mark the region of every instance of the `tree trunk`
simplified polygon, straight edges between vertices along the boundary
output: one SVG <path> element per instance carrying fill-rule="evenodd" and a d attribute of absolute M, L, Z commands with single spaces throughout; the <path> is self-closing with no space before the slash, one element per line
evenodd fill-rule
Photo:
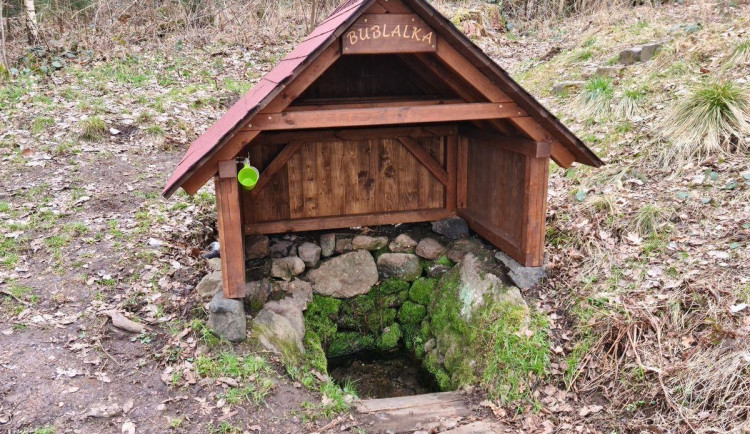
<path fill-rule="evenodd" d="M 35 9 L 34 0 L 24 0 L 24 6 L 26 13 L 26 21 L 28 33 L 28 39 L 30 44 L 32 45 L 36 44 L 39 39 L 38 30 L 38 26 L 37 22 Z"/>
<path fill-rule="evenodd" d="M 4 4 L 4 0 L 0 0 L 0 42 L 1 46 L 0 47 L 0 57 L 1 55 L 0 61 L 7 70 L 9 66 L 7 62 L 6 52 L 5 35 L 5 24 L 3 16 Z"/>

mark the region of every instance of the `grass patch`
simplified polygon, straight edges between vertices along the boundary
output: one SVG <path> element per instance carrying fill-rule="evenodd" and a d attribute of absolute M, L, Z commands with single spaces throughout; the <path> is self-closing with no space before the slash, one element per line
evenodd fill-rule
<path fill-rule="evenodd" d="M 737 44 L 732 52 L 725 62 L 725 68 L 730 68 L 738 65 L 750 63 L 750 39 L 745 39 Z"/>
<path fill-rule="evenodd" d="M 108 134 L 107 126 L 104 120 L 98 116 L 94 116 L 81 121 L 81 138 L 90 141 L 96 141 L 104 139 Z"/>
<path fill-rule="evenodd" d="M 613 101 L 614 93 L 614 87 L 612 79 L 608 77 L 591 77 L 585 84 L 575 101 L 575 105 L 579 111 L 583 113 L 586 117 L 598 118 L 606 116 L 610 114 L 612 110 L 611 106 Z"/>
<path fill-rule="evenodd" d="M 663 123 L 662 130 L 665 138 L 671 139 L 671 144 L 661 152 L 660 159 L 665 166 L 673 162 L 683 164 L 692 158 L 700 160 L 715 154 L 725 154 L 733 152 L 746 152 L 750 150 L 750 146 L 742 137 L 750 133 L 750 96 L 747 89 L 731 81 L 706 80 L 691 89 L 687 96 L 678 100 Z"/>
<path fill-rule="evenodd" d="M 641 115 L 643 112 L 642 107 L 645 97 L 645 92 L 639 89 L 627 89 L 619 99 L 615 107 L 615 110 L 618 116 L 625 119 L 629 119 L 635 116 Z"/>
<path fill-rule="evenodd" d="M 39 134 L 49 127 L 51 127 L 55 124 L 54 119 L 47 117 L 36 117 L 32 122 L 31 130 L 34 135 L 38 135 Z"/>
<path fill-rule="evenodd" d="M 238 405 L 244 402 L 251 402 L 257 405 L 262 403 L 275 384 L 270 377 L 272 370 L 268 362 L 260 356 L 252 355 L 241 357 L 231 351 L 223 351 L 216 357 L 212 357 L 203 355 L 198 357 L 195 362 L 196 370 L 201 377 L 229 377 L 238 381 L 239 387 L 229 389 L 219 396 L 231 405 Z"/>

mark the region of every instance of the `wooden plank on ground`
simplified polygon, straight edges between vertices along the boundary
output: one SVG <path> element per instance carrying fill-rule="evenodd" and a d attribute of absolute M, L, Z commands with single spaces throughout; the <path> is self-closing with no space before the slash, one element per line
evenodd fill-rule
<path fill-rule="evenodd" d="M 418 428 L 426 426 L 431 423 L 452 419 L 457 420 L 465 419 L 473 414 L 466 401 L 459 393 L 453 392 L 440 393 L 367 400 L 356 402 L 355 407 L 360 416 L 357 418 L 362 422 L 372 421 L 376 432 L 411 432 Z"/>
<path fill-rule="evenodd" d="M 505 425 L 491 421 L 483 420 L 474 422 L 443 432 L 445 434 L 496 434 L 518 432 Z"/>

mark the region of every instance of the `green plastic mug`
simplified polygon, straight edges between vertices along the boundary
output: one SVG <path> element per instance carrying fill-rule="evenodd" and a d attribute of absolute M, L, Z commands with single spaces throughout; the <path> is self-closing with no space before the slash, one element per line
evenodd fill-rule
<path fill-rule="evenodd" d="M 238 173 L 237 177 L 239 182 L 245 190 L 249 191 L 253 189 L 257 183 L 259 177 L 259 173 L 258 169 L 250 165 L 246 162 L 243 167 Z"/>

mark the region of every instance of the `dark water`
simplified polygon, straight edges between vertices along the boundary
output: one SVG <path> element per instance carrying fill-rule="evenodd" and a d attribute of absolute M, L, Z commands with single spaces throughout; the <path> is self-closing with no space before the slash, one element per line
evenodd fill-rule
<path fill-rule="evenodd" d="M 434 392 L 436 389 L 429 375 L 414 361 L 403 352 L 393 352 L 391 353 L 361 353 L 329 359 L 328 373 L 338 384 L 342 385 L 347 382 L 352 383 L 357 392 L 359 397 L 365 399 L 415 395 Z"/>

